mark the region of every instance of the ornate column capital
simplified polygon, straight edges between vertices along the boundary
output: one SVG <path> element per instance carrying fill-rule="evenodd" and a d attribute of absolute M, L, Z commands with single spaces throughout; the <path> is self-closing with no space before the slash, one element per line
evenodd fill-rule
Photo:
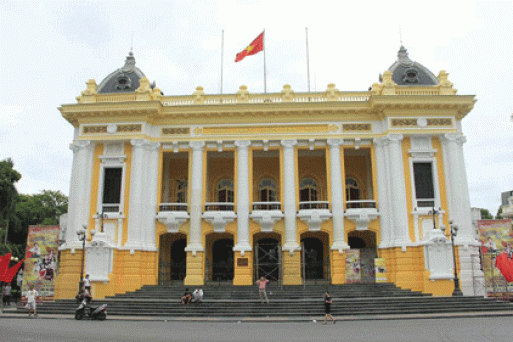
<path fill-rule="evenodd" d="M 161 144 L 162 143 L 156 142 L 147 142 L 147 144 L 145 146 L 147 150 L 151 151 L 155 151 L 159 149 Z"/>
<path fill-rule="evenodd" d="M 285 148 L 292 148 L 298 144 L 298 141 L 294 139 L 291 139 L 287 140 L 281 140 L 281 145 Z"/>
<path fill-rule="evenodd" d="M 131 145 L 135 147 L 133 148 L 137 148 L 144 147 L 148 142 L 146 140 L 140 139 L 134 139 L 130 140 Z"/>
<path fill-rule="evenodd" d="M 327 139 L 327 143 L 330 148 L 335 146 L 339 146 L 343 144 L 343 139 Z"/>
<path fill-rule="evenodd" d="M 388 134 L 386 137 L 389 142 L 395 143 L 399 143 L 404 139 L 404 135 L 402 134 Z"/>
<path fill-rule="evenodd" d="M 251 141 L 249 140 L 237 140 L 236 142 L 235 140 L 235 145 L 236 145 L 238 149 L 247 149 L 250 145 L 251 147 Z"/>
<path fill-rule="evenodd" d="M 89 140 L 78 140 L 72 142 L 69 147 L 74 153 L 91 145 L 91 141 Z"/>
<path fill-rule="evenodd" d="M 205 144 L 205 142 L 203 141 L 192 141 L 189 143 L 189 147 L 194 150 L 196 151 L 200 151 L 204 148 Z"/>

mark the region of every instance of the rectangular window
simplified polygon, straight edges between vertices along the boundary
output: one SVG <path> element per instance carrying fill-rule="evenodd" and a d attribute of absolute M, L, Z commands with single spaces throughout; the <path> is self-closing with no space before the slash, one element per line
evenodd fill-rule
<path fill-rule="evenodd" d="M 413 164 L 416 198 L 418 207 L 434 207 L 434 200 L 435 196 L 434 191 L 434 181 L 433 176 L 432 163 L 428 162 L 417 162 Z"/>
<path fill-rule="evenodd" d="M 105 168 L 104 171 L 103 196 L 103 212 L 115 212 L 119 211 L 119 206 L 121 199 L 122 175 L 122 168 Z"/>

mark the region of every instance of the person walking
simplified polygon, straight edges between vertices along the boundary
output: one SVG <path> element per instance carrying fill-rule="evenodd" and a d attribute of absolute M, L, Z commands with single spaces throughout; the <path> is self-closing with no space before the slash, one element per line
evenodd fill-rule
<path fill-rule="evenodd" d="M 324 296 L 325 315 L 324 318 L 323 325 L 326 325 L 327 323 L 327 319 L 329 318 L 331 319 L 333 324 L 335 324 L 336 320 L 335 319 L 331 314 L 331 308 L 332 300 L 328 292 L 326 292 Z"/>
<path fill-rule="evenodd" d="M 3 297 L 4 303 L 5 305 L 9 305 L 10 307 L 10 301 L 12 293 L 11 283 L 7 283 L 4 290 L 4 299 Z"/>
<path fill-rule="evenodd" d="M 31 316 L 31 310 L 33 311 L 34 315 L 34 317 L 37 317 L 36 306 L 36 302 L 38 298 L 39 294 L 34 288 L 34 285 L 30 285 L 30 289 L 27 293 L 27 302 L 29 317 Z"/>
<path fill-rule="evenodd" d="M 90 294 L 91 292 L 91 284 L 90 275 L 88 274 L 87 273 L 83 281 L 83 285 L 87 291 L 89 291 Z"/>
<path fill-rule="evenodd" d="M 265 302 L 269 303 L 269 300 L 266 293 L 266 286 L 268 282 L 270 281 L 263 276 L 262 275 L 258 281 L 256 282 L 259 287 L 259 296 L 262 303 L 264 303 L 264 298 L 265 300 Z"/>

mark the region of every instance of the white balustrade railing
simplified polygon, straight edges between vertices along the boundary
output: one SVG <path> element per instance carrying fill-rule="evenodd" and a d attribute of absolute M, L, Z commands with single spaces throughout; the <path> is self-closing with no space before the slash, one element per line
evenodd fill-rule
<path fill-rule="evenodd" d="M 187 203 L 160 203 L 159 206 L 159 212 L 160 212 L 181 211 L 179 212 L 187 211 L 188 207 Z"/>
<path fill-rule="evenodd" d="M 327 201 L 304 201 L 299 203 L 299 209 L 301 210 L 320 209 L 329 209 L 329 202 Z"/>
<path fill-rule="evenodd" d="M 234 211 L 234 203 L 224 202 L 208 202 L 206 203 L 205 204 L 205 212 L 212 211 Z"/>
<path fill-rule="evenodd" d="M 281 210 L 281 202 L 253 202 L 253 211 L 260 211 L 277 210 Z"/>
<path fill-rule="evenodd" d="M 350 201 L 346 201 L 346 208 L 349 209 L 357 209 L 366 208 L 375 209 L 377 208 L 376 203 L 376 201 L 372 200 L 352 200 Z"/>

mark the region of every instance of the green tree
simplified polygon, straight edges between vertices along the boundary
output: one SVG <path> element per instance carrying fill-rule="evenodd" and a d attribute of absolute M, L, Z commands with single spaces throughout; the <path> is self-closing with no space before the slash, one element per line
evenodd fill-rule
<path fill-rule="evenodd" d="M 503 209 L 502 211 L 502 207 L 499 207 L 498 211 L 496 215 L 495 219 L 503 219 L 502 215 Z"/>
<path fill-rule="evenodd" d="M 481 217 L 483 219 L 493 219 L 493 215 L 488 211 L 490 210 L 484 209 L 480 209 Z"/>
<path fill-rule="evenodd" d="M 4 246 L 7 247 L 9 231 L 10 226 L 14 224 L 18 224 L 15 215 L 16 206 L 18 197 L 18 193 L 15 185 L 21 178 L 21 174 L 14 169 L 14 164 L 11 158 L 9 158 L 0 162 L 0 217 Z"/>

